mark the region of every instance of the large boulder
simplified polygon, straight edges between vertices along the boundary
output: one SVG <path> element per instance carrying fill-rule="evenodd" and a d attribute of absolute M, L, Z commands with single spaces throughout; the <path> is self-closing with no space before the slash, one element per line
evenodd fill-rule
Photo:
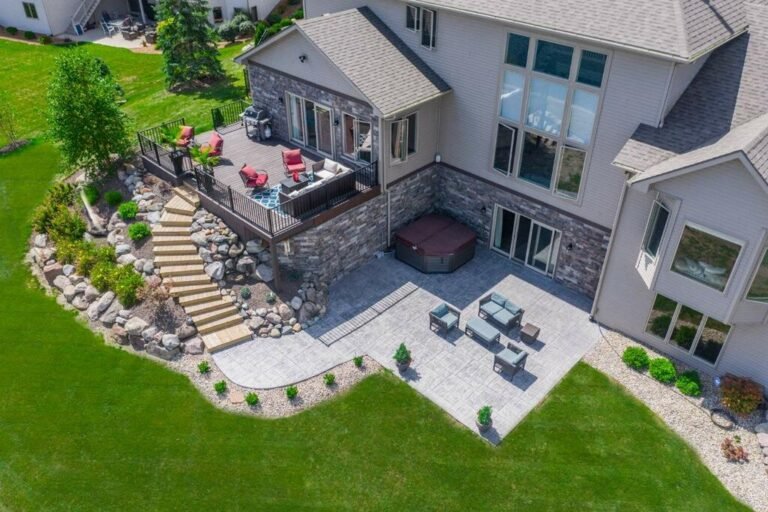
<path fill-rule="evenodd" d="M 180 341 L 179 337 L 175 334 L 166 334 L 162 336 L 162 340 L 161 342 L 163 347 L 170 351 L 176 349 L 178 349 L 180 345 Z"/>
<path fill-rule="evenodd" d="M 58 263 L 52 263 L 44 266 L 43 271 L 45 277 L 48 282 L 52 283 L 56 277 L 63 274 L 63 270 L 62 266 Z"/>
<path fill-rule="evenodd" d="M 72 284 L 68 277 L 67 277 L 62 274 L 55 277 L 53 281 L 53 286 L 61 291 Z"/>
<path fill-rule="evenodd" d="M 126 323 L 124 327 L 126 331 L 129 335 L 136 336 L 140 336 L 142 331 L 148 327 L 148 323 L 142 319 L 138 317 L 134 317 L 129 319 Z"/>
<path fill-rule="evenodd" d="M 201 232 L 196 232 L 198 233 L 193 233 L 190 237 L 193 243 L 199 247 L 208 247 L 208 240 L 205 234 Z"/>
<path fill-rule="evenodd" d="M 274 324 L 278 324 L 282 323 L 282 319 L 280 315 L 276 313 L 271 312 L 267 314 L 265 318 L 267 323 Z"/>
<path fill-rule="evenodd" d="M 95 303 L 97 307 L 97 312 L 100 314 L 107 310 L 112 303 L 115 297 L 115 293 L 111 291 L 108 291 L 98 299 Z M 121 305 L 118 310 L 123 308 Z"/>
<path fill-rule="evenodd" d="M 203 353 L 204 349 L 204 343 L 199 337 L 195 337 L 186 341 L 183 345 L 185 354 L 198 355 Z"/>
<path fill-rule="evenodd" d="M 131 249 L 130 245 L 122 243 L 118 243 L 115 247 L 115 252 L 118 257 L 123 255 L 126 254 L 130 253 Z"/>
<path fill-rule="evenodd" d="M 134 265 L 132 264 L 136 261 L 136 257 L 132 254 L 128 253 L 122 255 L 117 258 L 117 263 L 123 265 Z"/>
<path fill-rule="evenodd" d="M 179 354 L 179 348 L 175 348 L 170 350 L 164 347 L 153 341 L 146 344 L 145 349 L 147 353 L 155 357 L 165 360 L 170 360 Z"/>
<path fill-rule="evenodd" d="M 273 281 L 273 272 L 271 267 L 265 264 L 259 264 L 256 269 L 256 275 L 263 281 L 267 283 Z"/>
<path fill-rule="evenodd" d="M 109 327 L 116 323 L 117 318 L 120 312 L 123 308 L 119 301 L 114 300 L 108 308 L 104 312 L 99 318 L 99 319 L 105 326 Z"/>
<path fill-rule="evenodd" d="M 257 254 L 265 250 L 265 247 L 263 243 L 260 239 L 255 239 L 247 242 L 245 248 L 246 252 L 250 254 Z"/>
<path fill-rule="evenodd" d="M 129 341 L 128 340 L 128 336 L 124 328 L 118 325 L 113 325 L 111 331 L 111 336 L 114 341 L 120 345 L 127 345 Z"/>
<path fill-rule="evenodd" d="M 236 266 L 236 270 L 241 273 L 248 275 L 252 275 L 256 268 L 256 263 L 252 257 L 248 256 L 243 256 L 238 259 Z"/>
<path fill-rule="evenodd" d="M 278 312 L 283 322 L 287 322 L 293 315 L 293 311 L 291 307 L 286 304 L 280 304 L 278 307 Z"/>
<path fill-rule="evenodd" d="M 83 311 L 87 309 L 89 304 L 88 302 L 83 295 L 76 295 L 72 301 L 71 304 L 77 309 L 81 311 Z"/>
<path fill-rule="evenodd" d="M 297 311 L 302 307 L 303 302 L 301 298 L 297 296 L 296 296 L 291 300 L 290 304 L 293 309 Z"/>
<path fill-rule="evenodd" d="M 193 336 L 198 332 L 194 325 L 185 324 L 178 328 L 176 334 L 180 340 L 185 340 Z"/>
<path fill-rule="evenodd" d="M 229 257 L 235 258 L 239 256 L 243 253 L 244 249 L 242 245 L 240 244 L 235 243 L 231 245 L 230 246 L 228 253 Z"/>
<path fill-rule="evenodd" d="M 76 269 L 74 265 L 70 264 L 67 264 L 62 266 L 62 271 L 64 275 L 68 277 L 72 276 L 74 273 Z"/>
<path fill-rule="evenodd" d="M 45 248 L 47 244 L 48 240 L 47 235 L 45 234 L 39 234 L 34 237 L 34 246 L 38 248 Z"/>
<path fill-rule="evenodd" d="M 222 262 L 217 261 L 209 264 L 205 266 L 205 270 L 206 274 L 210 276 L 213 280 L 217 281 L 221 280 L 224 276 L 225 268 Z"/>
<path fill-rule="evenodd" d="M 63 294 L 67 301 L 70 302 L 73 300 L 77 292 L 75 286 L 70 284 L 70 285 L 65 287 L 62 291 Z"/>
<path fill-rule="evenodd" d="M 265 319 L 257 316 L 258 317 L 253 318 L 248 322 L 248 326 L 252 331 L 257 332 L 265 323 Z"/>
<path fill-rule="evenodd" d="M 84 296 L 85 300 L 89 303 L 93 301 L 97 298 L 98 298 L 100 294 L 98 290 L 94 286 L 90 285 L 88 285 L 85 290 L 84 292 Z"/>

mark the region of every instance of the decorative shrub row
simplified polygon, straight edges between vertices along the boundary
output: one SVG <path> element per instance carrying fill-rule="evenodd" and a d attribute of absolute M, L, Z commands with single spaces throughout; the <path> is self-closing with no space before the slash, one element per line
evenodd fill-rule
<path fill-rule="evenodd" d="M 669 359 L 662 357 L 651 359 L 646 351 L 643 347 L 635 346 L 631 346 L 626 348 L 622 355 L 622 359 L 627 366 L 638 371 L 648 370 L 651 377 L 660 382 L 668 384 L 675 383 L 677 388 L 684 394 L 690 396 L 700 396 L 701 392 L 701 387 L 700 378 L 698 372 L 692 370 L 683 373 L 678 376 L 675 366 Z"/>

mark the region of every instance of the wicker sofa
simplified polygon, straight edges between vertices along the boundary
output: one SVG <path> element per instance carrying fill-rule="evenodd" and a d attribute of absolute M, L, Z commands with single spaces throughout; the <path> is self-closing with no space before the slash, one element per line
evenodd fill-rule
<path fill-rule="evenodd" d="M 481 298 L 479 304 L 478 316 L 484 319 L 490 319 L 508 330 L 515 325 L 519 325 L 522 320 L 524 310 L 505 297 L 497 293 L 493 292 Z"/>
<path fill-rule="evenodd" d="M 344 166 L 330 159 L 324 159 L 312 165 L 313 181 L 303 188 L 287 194 L 281 191 L 279 197 L 282 210 L 289 215 L 299 218 L 306 215 L 310 215 L 319 209 L 324 209 L 331 203 L 345 199 L 355 190 L 356 176 L 352 168 Z"/>

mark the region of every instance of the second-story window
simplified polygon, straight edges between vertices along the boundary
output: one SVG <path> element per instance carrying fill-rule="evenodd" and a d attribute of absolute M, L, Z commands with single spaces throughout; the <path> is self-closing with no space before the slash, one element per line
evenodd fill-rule
<path fill-rule="evenodd" d="M 420 31 L 420 21 L 421 11 L 420 7 L 411 5 L 406 5 L 406 28 L 412 31 Z"/>
<path fill-rule="evenodd" d="M 34 19 L 38 19 L 38 15 L 35 3 L 29 2 L 22 2 L 24 11 L 27 18 Z"/>
<path fill-rule="evenodd" d="M 372 134 L 370 122 L 361 120 L 350 114 L 343 113 L 343 129 L 344 133 L 343 144 L 343 154 L 350 159 L 371 163 L 372 159 Z"/>
<path fill-rule="evenodd" d="M 643 251 L 651 257 L 656 258 L 666 227 L 670 213 L 668 209 L 658 201 L 655 200 L 651 213 L 643 240 L 642 247 Z"/>
<path fill-rule="evenodd" d="M 426 48 L 433 49 L 436 44 L 436 24 L 437 26 L 436 12 L 432 10 L 424 8 L 425 9 L 421 9 L 421 45 Z"/>
<path fill-rule="evenodd" d="M 392 163 L 398 163 L 405 162 L 409 156 L 417 152 L 417 114 L 413 113 L 405 118 L 394 121 L 391 124 L 390 142 Z"/>
<path fill-rule="evenodd" d="M 544 40 L 535 40 L 523 35 L 510 33 L 507 40 L 506 52 L 500 87 L 496 145 L 493 157 L 493 168 L 502 174 L 514 176 L 534 185 L 548 189 L 559 196 L 571 199 L 578 198 L 592 143 L 607 57 L 602 53 Z"/>

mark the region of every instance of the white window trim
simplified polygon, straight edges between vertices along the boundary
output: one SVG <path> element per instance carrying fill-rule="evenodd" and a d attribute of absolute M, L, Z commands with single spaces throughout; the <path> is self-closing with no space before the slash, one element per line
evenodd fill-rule
<path fill-rule="evenodd" d="M 578 44 L 549 37 L 540 37 L 521 31 L 507 31 L 504 38 L 505 57 L 502 59 L 497 87 L 497 105 L 490 153 L 494 154 L 499 125 L 503 124 L 517 128 L 517 152 L 512 170 L 508 175 L 516 179 L 521 183 L 540 191 L 546 188 L 520 176 L 522 157 L 526 132 L 557 141 L 557 151 L 553 165 L 551 181 L 549 191 L 552 195 L 580 205 L 583 201 L 592 157 L 605 96 L 605 89 L 612 62 L 612 52 L 602 49 Z M 526 126 L 526 117 L 531 82 L 536 77 L 565 85 L 567 90 L 561 132 L 558 136 Z M 571 118 L 571 108 L 574 95 L 577 88 L 599 96 L 589 144 L 585 145 L 568 140 L 567 133 Z M 560 44 L 574 49 L 569 78 L 564 79 L 533 70 L 539 40 Z M 586 151 L 586 156 L 579 191 L 575 198 L 557 192 L 557 184 L 563 150 L 566 145 Z M 516 71 L 522 73 L 525 79 L 519 123 L 501 117 L 501 96 L 505 71 Z M 606 60 L 601 87 L 596 87 L 577 82 L 578 71 L 584 50 L 606 55 Z M 505 63 L 509 32 L 529 38 L 528 53 L 525 68 Z M 494 173 L 500 172 L 493 167 L 493 157 L 489 166 Z"/>
<path fill-rule="evenodd" d="M 641 244 L 641 251 L 653 262 L 658 261 L 660 253 L 661 255 L 664 240 L 668 232 L 668 228 L 672 217 L 672 210 L 657 198 L 653 203 L 649 216 L 647 220 Z M 654 220 L 654 212 L 657 207 L 666 210 L 668 214 L 666 223 L 659 242 L 659 246 L 656 255 L 651 255 L 647 250 L 647 244 L 651 234 L 651 221 Z"/>
<path fill-rule="evenodd" d="M 690 306 L 683 304 L 678 300 L 658 292 L 654 292 L 653 300 L 643 327 L 643 333 L 653 340 L 663 342 L 665 346 L 671 347 L 675 351 L 688 356 L 693 360 L 714 368 L 719 364 L 728 342 L 734 329 L 732 325 L 718 320 L 709 316 Z M 710 318 L 728 326 L 729 330 L 716 360 L 712 363 L 695 355 L 693 355 L 703 333 L 704 327 Z M 671 337 L 678 319 L 680 311 L 685 306 L 697 312 L 702 315 L 702 319 L 697 329 L 696 335 L 690 349 L 686 350 L 672 342 Z M 648 331 L 647 327 L 653 312 L 653 306 L 656 300 L 657 295 L 662 295 L 676 302 L 676 307 L 672 315 L 671 321 L 665 337 L 661 338 Z"/>
<path fill-rule="evenodd" d="M 405 26 L 408 31 L 415 33 L 419 33 L 421 30 L 421 14 L 422 8 L 411 4 L 406 4 L 406 21 Z M 413 28 L 409 28 L 407 25 L 407 15 L 409 11 L 413 11 L 413 18 L 416 26 Z"/>
<path fill-rule="evenodd" d="M 342 129 L 342 133 L 341 156 L 351 162 L 369 164 L 369 162 L 359 159 L 359 149 L 355 151 L 355 154 L 346 153 L 344 148 L 345 132 L 346 128 L 344 122 L 346 117 L 352 118 L 354 126 L 354 136 L 356 141 L 359 137 L 359 126 L 360 122 L 369 124 L 371 133 L 371 139 L 373 136 L 373 123 L 369 120 L 361 119 L 357 116 L 348 112 L 342 111 L 342 119 L 341 123 Z M 372 143 L 371 152 L 371 158 L 373 161 L 373 145 Z"/>
<path fill-rule="evenodd" d="M 558 150 L 559 155 L 556 158 L 553 180 L 553 186 L 554 194 L 565 199 L 572 200 L 577 200 L 581 194 L 583 179 L 586 173 L 586 170 L 589 153 L 587 149 L 573 145 L 563 144 Z M 585 154 L 584 161 L 580 176 L 579 189 L 575 196 L 569 195 L 559 190 L 558 185 L 562 168 L 562 163 L 564 156 L 566 147 L 575 151 L 580 151 Z"/>
<path fill-rule="evenodd" d="M 287 91 L 285 100 L 286 108 L 287 124 L 289 131 L 292 124 L 290 110 L 293 105 L 291 102 L 292 97 L 300 99 L 302 105 L 301 116 L 302 121 L 303 137 L 302 141 L 292 138 L 290 132 L 288 137 L 290 141 L 310 151 L 334 159 L 336 130 L 334 128 L 333 120 L 335 116 L 335 112 L 332 107 L 305 97 Z M 306 109 L 305 104 L 306 100 L 312 102 L 316 107 L 319 106 L 329 111 L 331 116 L 331 127 L 330 131 L 331 137 L 331 153 L 327 153 L 317 148 L 307 145 L 307 130 Z"/>
<path fill-rule="evenodd" d="M 399 165 L 407 162 L 410 156 L 418 153 L 419 145 L 419 133 L 418 135 L 419 120 L 418 111 L 414 111 L 398 119 L 394 120 L 389 123 L 388 144 L 388 148 L 390 161 L 390 165 Z M 396 159 L 392 154 L 391 150 L 392 146 L 392 126 L 397 123 L 400 123 L 405 122 L 405 133 L 404 137 L 405 145 L 405 154 L 403 158 Z M 410 132 L 410 125 L 409 118 L 415 115 L 416 123 L 416 130 L 414 136 L 414 152 L 408 152 L 408 139 Z"/>
<path fill-rule="evenodd" d="M 516 126 L 514 122 L 506 121 L 500 121 L 497 124 L 496 131 L 493 143 L 493 156 L 491 166 L 494 171 L 504 176 L 509 176 L 513 173 L 519 147 L 518 146 L 518 136 L 520 128 Z M 506 171 L 499 169 L 494 166 L 495 154 L 496 147 L 498 136 L 498 130 L 502 126 L 515 132 L 512 141 L 512 154 L 510 160 L 508 162 Z"/>
<path fill-rule="evenodd" d="M 421 13 L 419 25 L 419 29 L 420 35 L 419 42 L 422 48 L 430 50 L 434 50 L 436 46 L 435 47 L 436 35 L 435 31 L 437 12 L 436 10 L 425 8 L 421 8 Z M 430 43 L 428 46 L 423 44 L 423 36 L 424 18 L 426 13 L 430 13 L 431 21 Z"/>
<path fill-rule="evenodd" d="M 554 278 L 558 269 L 560 249 L 563 238 L 561 230 L 554 228 L 549 225 L 539 221 L 528 215 L 520 213 L 516 210 L 495 203 L 492 218 L 491 228 L 489 240 L 489 247 L 492 251 L 504 256 L 514 263 L 518 264 L 551 278 Z M 550 253 L 550 259 L 553 253 L 557 249 L 558 254 L 552 272 L 547 271 L 543 271 L 527 263 L 527 249 L 526 252 L 526 257 L 524 261 L 519 260 L 512 255 L 515 249 L 514 245 L 517 239 L 520 217 L 525 217 L 531 221 L 531 225 L 528 229 L 532 230 L 535 223 L 549 230 L 558 235 L 558 248 L 552 247 Z M 494 235 L 493 231 L 499 214 L 503 209 L 516 215 L 512 235 L 512 244 L 510 253 L 506 253 L 493 246 Z"/>
<path fill-rule="evenodd" d="M 753 285 L 761 266 L 763 261 L 768 253 L 768 246 L 764 246 L 762 250 L 759 253 L 760 255 L 752 272 L 748 281 L 743 300 L 750 303 L 760 305 L 768 305 L 768 301 L 762 301 L 748 298 L 749 293 Z"/>
<path fill-rule="evenodd" d="M 39 20 L 39 14 L 35 2 L 27 1 L 26 2 L 22 2 L 22 6 L 27 19 Z M 34 16 L 29 15 L 34 8 Z M 28 6 L 32 6 L 29 9 Z"/>

